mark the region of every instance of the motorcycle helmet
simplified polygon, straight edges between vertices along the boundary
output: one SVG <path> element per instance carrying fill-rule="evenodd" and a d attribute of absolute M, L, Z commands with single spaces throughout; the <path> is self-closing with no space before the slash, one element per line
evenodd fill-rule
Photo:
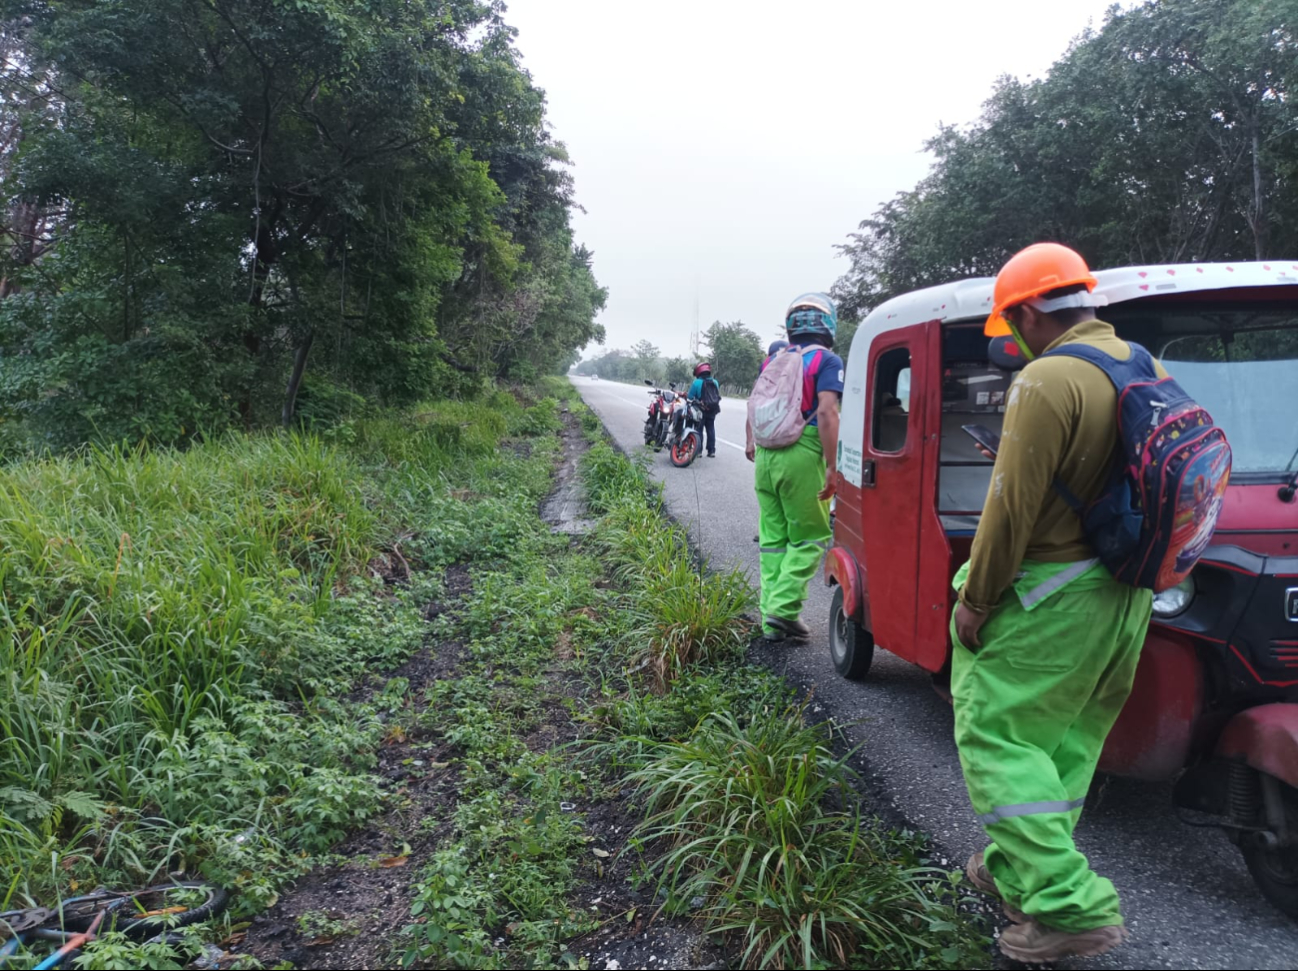
<path fill-rule="evenodd" d="M 836 336 L 837 324 L 837 310 L 833 300 L 826 294 L 818 292 L 810 292 L 797 297 L 790 305 L 786 313 L 786 327 L 790 340 L 798 336 L 817 335 L 828 337 L 831 344 Z"/>
<path fill-rule="evenodd" d="M 712 372 L 711 366 L 708 362 L 699 363 L 694 370 L 694 376 L 699 377 L 710 376 Z"/>
<path fill-rule="evenodd" d="M 768 349 L 768 357 L 773 357 L 774 355 L 788 346 L 788 342 L 784 340 L 777 340 L 772 342 Z"/>

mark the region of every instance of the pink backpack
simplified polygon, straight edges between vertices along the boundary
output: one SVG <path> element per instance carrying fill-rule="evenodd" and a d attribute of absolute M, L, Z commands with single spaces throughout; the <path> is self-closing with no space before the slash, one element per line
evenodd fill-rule
<path fill-rule="evenodd" d="M 801 437 L 809 419 L 803 417 L 805 390 L 803 348 L 796 346 L 790 346 L 774 354 L 758 379 L 748 401 L 748 416 L 756 444 L 767 449 L 783 449 L 796 443 Z"/>

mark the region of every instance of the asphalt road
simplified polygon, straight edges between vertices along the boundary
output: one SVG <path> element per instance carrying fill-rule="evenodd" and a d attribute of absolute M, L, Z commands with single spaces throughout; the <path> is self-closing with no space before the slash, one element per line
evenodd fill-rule
<path fill-rule="evenodd" d="M 1168 787 L 1113 779 L 1089 805 L 1077 841 L 1099 872 L 1113 879 L 1122 894 L 1133 939 L 1130 945 L 1104 958 L 1066 967 L 1141 969 L 1290 969 L 1298 967 L 1298 926 L 1277 914 L 1259 895 L 1237 851 L 1219 831 L 1189 828 L 1176 818 Z M 831 664 L 827 643 L 829 593 L 815 581 L 804 618 L 817 633 L 810 647 L 782 648 L 788 676 L 814 690 L 817 701 L 861 743 L 873 777 L 907 823 L 931 835 L 942 850 L 961 862 L 986 842 L 967 800 L 952 738 L 952 713 L 931 689 L 926 674 L 880 651 L 868 683 L 856 685 L 839 678 Z M 685 525 L 716 567 L 736 566 L 758 577 L 757 510 L 752 467 L 743 455 L 745 403 L 726 399 L 716 425 L 720 440 L 717 459 L 700 458 L 687 470 L 674 469 L 665 453 L 654 457 L 653 472 L 663 482 L 669 510 Z M 630 452 L 642 446 L 649 389 L 577 377 L 573 382 L 617 442 Z"/>

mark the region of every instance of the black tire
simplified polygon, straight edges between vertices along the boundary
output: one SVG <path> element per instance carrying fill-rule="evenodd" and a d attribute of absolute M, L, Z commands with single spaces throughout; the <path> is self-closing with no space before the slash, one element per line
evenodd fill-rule
<path fill-rule="evenodd" d="M 76 932 L 87 931 L 100 911 L 109 911 L 104 930 L 115 930 L 133 939 L 139 939 L 168 930 L 205 923 L 222 913 L 228 905 L 229 897 L 226 891 L 209 883 L 184 881 L 147 888 L 130 894 L 103 894 L 70 904 L 62 909 L 62 925 L 67 930 Z M 177 913 L 160 916 L 139 917 L 134 914 L 164 909 L 166 894 L 176 890 L 198 891 L 207 895 L 201 904 Z"/>
<path fill-rule="evenodd" d="M 1268 902 L 1288 918 L 1298 920 L 1298 846 L 1276 847 L 1268 846 L 1259 838 L 1246 834 L 1241 845 L 1241 851 L 1256 885 Z M 1298 790 L 1281 784 L 1282 795 L 1289 832 L 1298 835 Z"/>
<path fill-rule="evenodd" d="M 647 419 L 644 425 L 644 441 L 646 445 L 652 444 L 656 433 L 656 426 L 653 419 Z"/>
<path fill-rule="evenodd" d="M 678 468 L 686 468 L 695 460 L 699 451 L 699 438 L 695 435 L 686 435 L 684 441 L 673 444 L 670 451 L 671 463 Z"/>
<path fill-rule="evenodd" d="M 875 650 L 872 634 L 845 614 L 844 603 L 845 596 L 842 586 L 836 586 L 833 595 L 829 631 L 829 638 L 831 657 L 839 674 L 849 681 L 862 681 L 867 678 L 871 669 Z"/>

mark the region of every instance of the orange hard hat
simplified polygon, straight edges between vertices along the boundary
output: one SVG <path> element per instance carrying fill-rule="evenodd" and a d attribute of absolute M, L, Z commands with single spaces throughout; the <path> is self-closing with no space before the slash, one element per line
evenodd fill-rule
<path fill-rule="evenodd" d="M 1093 292 L 1098 283 L 1083 257 L 1071 248 L 1055 243 L 1039 243 L 1028 247 L 1011 258 L 997 276 L 994 293 L 994 308 L 986 323 L 985 334 L 991 337 L 1011 335 L 1010 323 L 1004 316 L 1004 311 L 1055 290 L 1084 284 L 1089 292 Z"/>

